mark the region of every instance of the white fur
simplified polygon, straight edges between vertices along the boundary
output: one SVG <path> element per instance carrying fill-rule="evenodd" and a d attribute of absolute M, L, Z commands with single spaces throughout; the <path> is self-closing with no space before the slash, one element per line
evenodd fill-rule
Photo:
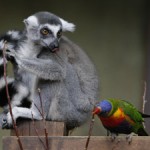
<path fill-rule="evenodd" d="M 0 89 L 4 87 L 5 87 L 6 83 L 5 85 L 5 81 L 4 78 L 1 78 L 0 81 Z M 7 76 L 7 82 L 8 84 L 15 81 L 14 80 L 13 78 L 8 78 Z"/>
<path fill-rule="evenodd" d="M 26 23 L 24 24 L 30 28 L 35 27 L 37 27 L 39 25 L 38 20 L 35 16 L 31 16 L 29 17 L 22 22 Z"/>
<path fill-rule="evenodd" d="M 0 65 L 3 65 L 4 63 L 3 59 L 0 59 Z M 7 64 L 7 59 L 6 62 Z"/>
<path fill-rule="evenodd" d="M 12 38 L 15 39 L 19 39 L 20 38 L 19 33 L 20 32 L 16 31 L 12 30 L 13 31 L 8 31 L 7 33 L 9 36 L 10 34 Z"/>
<path fill-rule="evenodd" d="M 0 65 L 4 64 L 3 63 L 3 59 L 0 59 Z"/>
<path fill-rule="evenodd" d="M 59 18 L 62 24 L 62 29 L 63 31 L 67 31 L 74 32 L 75 30 L 75 25 L 72 23 L 70 23 L 61 18 Z"/>
<path fill-rule="evenodd" d="M 24 58 L 28 57 L 32 57 L 32 58 L 36 57 L 39 52 L 39 49 L 36 48 L 33 43 L 29 40 L 27 41 L 22 45 L 21 45 L 19 49 L 19 53 L 20 57 L 24 57 Z"/>
<path fill-rule="evenodd" d="M 4 40 L 1 40 L 0 43 L 0 50 L 3 50 L 4 46 Z M 4 62 L 2 58 L 0 60 L 0 65 L 4 64 Z M 7 64 L 7 60 L 5 60 L 6 62 Z"/>
<path fill-rule="evenodd" d="M 4 47 L 4 40 L 1 40 L 0 43 L 0 49 L 1 51 Z"/>
<path fill-rule="evenodd" d="M 40 115 L 38 115 L 40 114 L 36 112 L 38 111 L 32 111 L 31 109 L 19 107 L 14 107 L 12 110 L 13 115 L 15 122 L 16 120 L 20 115 L 22 118 L 30 118 L 31 120 L 33 114 L 33 118 L 38 120 L 42 120 L 42 116 Z M 7 117 L 7 121 L 8 125 L 12 125 L 12 119 L 10 113 L 11 112 L 8 112 Z"/>

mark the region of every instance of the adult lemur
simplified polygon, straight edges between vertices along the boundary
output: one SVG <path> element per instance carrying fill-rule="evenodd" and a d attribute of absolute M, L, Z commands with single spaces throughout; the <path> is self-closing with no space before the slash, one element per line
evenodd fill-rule
<path fill-rule="evenodd" d="M 97 98 L 98 90 L 98 80 L 97 76 L 96 71 L 92 63 L 88 57 L 82 49 L 71 41 L 62 35 L 62 32 L 67 31 L 73 32 L 75 27 L 74 24 L 68 22 L 51 13 L 47 12 L 39 12 L 24 20 L 25 26 L 25 30 L 21 33 L 16 34 L 14 31 L 13 37 L 19 37 L 17 41 L 11 44 L 16 46 L 9 46 L 7 52 L 7 56 L 13 58 L 12 61 L 14 67 L 15 85 L 19 83 L 28 89 L 29 91 L 28 99 L 32 100 L 31 108 L 15 107 L 14 106 L 12 110 L 15 121 L 18 117 L 31 118 L 33 113 L 33 119 L 41 120 L 42 117 L 38 109 L 42 110 L 41 109 L 40 99 L 37 91 L 38 87 L 41 90 L 41 94 L 45 119 L 48 120 L 60 121 L 64 121 L 69 129 L 79 126 L 86 121 L 89 116 L 93 104 Z M 12 125 L 11 117 L 9 111 L 4 121 L 3 127 Z"/>

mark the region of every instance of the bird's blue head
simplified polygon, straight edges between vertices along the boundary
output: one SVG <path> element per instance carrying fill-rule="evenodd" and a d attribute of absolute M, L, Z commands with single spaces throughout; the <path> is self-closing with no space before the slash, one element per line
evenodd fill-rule
<path fill-rule="evenodd" d="M 97 104 L 96 105 L 93 111 L 93 114 L 96 114 L 102 116 L 108 116 L 106 115 L 110 112 L 112 108 L 112 104 L 107 100 L 103 100 Z"/>

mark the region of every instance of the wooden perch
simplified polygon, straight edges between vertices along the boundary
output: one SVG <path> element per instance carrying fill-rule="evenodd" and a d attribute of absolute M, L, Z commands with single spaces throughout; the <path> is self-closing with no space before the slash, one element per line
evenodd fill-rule
<path fill-rule="evenodd" d="M 128 144 L 128 143 L 125 138 L 125 136 L 121 137 L 119 137 L 120 141 L 121 142 L 114 141 L 113 143 L 108 137 L 98 136 L 96 137 L 91 137 L 91 139 L 89 145 L 88 150 L 148 150 L 150 147 L 150 137 L 133 137 L 133 140 L 131 144 Z M 61 137 L 48 137 L 49 143 L 49 149 L 52 150 L 84 150 L 85 145 L 87 138 L 87 137 L 80 136 L 72 137 L 63 136 Z M 39 141 L 38 137 L 32 136 L 30 137 L 20 137 L 21 139 L 24 150 L 44 150 L 43 146 L 42 145 Z M 19 147 L 17 143 L 17 138 L 15 137 L 4 137 L 3 140 L 3 150 L 19 150 Z M 45 143 L 45 137 L 41 137 L 41 138 Z"/>
<path fill-rule="evenodd" d="M 35 127 L 32 120 L 31 121 L 27 120 L 23 120 L 19 122 L 18 123 L 18 130 L 19 136 L 37 136 L 35 129 L 36 128 L 38 132 L 38 135 L 41 136 L 45 136 L 44 126 L 43 121 L 36 121 L 36 120 L 34 121 L 35 125 Z M 54 122 L 46 121 L 46 125 L 47 131 L 49 136 L 62 136 L 66 135 L 66 130 L 64 122 Z M 10 134 L 11 136 L 15 136 L 15 133 L 14 129 L 12 129 Z"/>
<path fill-rule="evenodd" d="M 83 150 L 85 149 L 85 145 L 88 137 L 86 136 L 64 136 L 65 134 L 65 124 L 62 122 L 52 122 L 46 121 L 46 126 L 48 133 L 48 148 L 46 148 L 46 143 L 44 130 L 43 121 L 35 121 L 35 125 L 34 127 L 32 121 L 26 120 L 24 120 L 24 122 L 17 123 L 18 127 L 19 136 L 23 147 L 23 150 L 46 150 L 44 149 L 53 150 Z M 130 145 L 126 140 L 126 136 L 120 136 L 113 142 L 112 142 L 110 137 L 104 136 L 91 136 L 88 148 L 88 150 L 148 150 L 150 147 L 150 136 L 135 136 L 132 138 L 132 142 Z M 3 150 L 20 150 L 16 136 L 10 136 L 8 137 L 3 137 Z M 35 130 L 35 126 L 38 131 L 38 136 L 36 135 Z M 12 129 L 11 134 L 11 135 L 15 135 L 13 130 Z M 42 145 L 44 144 L 45 146 Z"/>

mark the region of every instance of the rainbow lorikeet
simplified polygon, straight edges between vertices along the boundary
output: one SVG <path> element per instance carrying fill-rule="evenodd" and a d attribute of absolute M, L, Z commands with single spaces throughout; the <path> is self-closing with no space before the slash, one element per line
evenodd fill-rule
<path fill-rule="evenodd" d="M 103 100 L 97 104 L 96 105 L 93 111 L 93 114 L 97 114 L 101 121 L 104 127 L 113 134 L 114 134 L 118 135 L 119 133 L 128 134 L 134 133 L 139 135 L 140 136 L 148 136 L 148 135 L 145 130 L 143 125 L 144 119 L 142 118 L 150 117 L 150 115 L 143 114 L 138 111 L 132 104 L 124 100 L 112 99 L 106 99 L 108 100 Z"/>

